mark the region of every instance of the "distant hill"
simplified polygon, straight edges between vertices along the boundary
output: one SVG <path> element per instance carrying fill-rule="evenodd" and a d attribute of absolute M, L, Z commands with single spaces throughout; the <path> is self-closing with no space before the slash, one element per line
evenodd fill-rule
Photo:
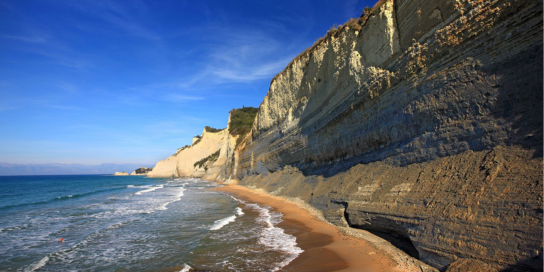
<path fill-rule="evenodd" d="M 4 163 L 0 162 L 0 176 L 11 175 L 59 175 L 82 174 L 112 174 L 119 171 L 132 172 L 136 169 L 148 165 L 136 164 L 119 164 L 107 163 L 96 165 L 73 164 L 69 163 L 58 163 L 36 164 L 18 164 Z"/>

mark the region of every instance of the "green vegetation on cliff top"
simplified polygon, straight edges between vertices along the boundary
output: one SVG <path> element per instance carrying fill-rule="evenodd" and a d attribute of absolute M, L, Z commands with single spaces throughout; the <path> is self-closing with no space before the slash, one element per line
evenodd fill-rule
<path fill-rule="evenodd" d="M 209 126 L 205 126 L 205 128 L 204 128 L 206 132 L 213 133 L 219 132 L 223 130 L 224 130 L 224 128 L 222 129 L 217 129 Z"/>
<path fill-rule="evenodd" d="M 250 107 L 245 107 L 238 109 L 233 109 L 230 113 L 229 132 L 232 136 L 245 135 L 250 131 L 254 121 L 256 115 L 258 111 L 258 108 Z"/>
<path fill-rule="evenodd" d="M 229 133 L 233 136 L 239 136 L 236 142 L 236 148 L 241 143 L 244 137 L 247 133 L 251 131 L 252 126 L 258 111 L 258 108 L 250 107 L 244 107 L 240 109 L 234 109 L 230 112 Z"/>

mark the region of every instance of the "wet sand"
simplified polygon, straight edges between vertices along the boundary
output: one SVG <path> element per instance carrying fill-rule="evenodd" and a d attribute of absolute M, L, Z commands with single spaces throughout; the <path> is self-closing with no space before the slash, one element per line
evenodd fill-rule
<path fill-rule="evenodd" d="M 237 198 L 250 202 L 266 205 L 283 214 L 283 221 L 278 226 L 284 229 L 286 233 L 297 236 L 297 244 L 305 251 L 280 271 L 357 271 L 361 272 L 396 271 L 402 271 L 389 255 L 374 248 L 368 242 L 343 234 L 334 226 L 321 221 L 305 209 L 284 199 L 237 185 L 229 185 L 215 189 L 232 195 Z"/>

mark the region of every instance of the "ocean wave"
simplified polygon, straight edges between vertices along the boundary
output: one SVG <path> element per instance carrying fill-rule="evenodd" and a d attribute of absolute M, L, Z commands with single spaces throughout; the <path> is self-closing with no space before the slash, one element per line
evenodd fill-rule
<path fill-rule="evenodd" d="M 191 271 L 192 267 L 188 266 L 190 265 L 184 264 L 184 267 L 178 272 L 187 272 Z"/>
<path fill-rule="evenodd" d="M 147 189 L 137 192 L 129 196 L 122 198 L 122 202 L 111 201 L 108 205 L 102 207 L 108 209 L 103 212 L 91 215 L 91 217 L 100 218 L 117 218 L 139 214 L 150 214 L 158 211 L 167 210 L 169 204 L 181 200 L 184 195 L 185 187 L 158 185 L 160 186 L 140 186 Z M 143 191 L 150 192 L 150 190 L 156 190 L 161 188 L 165 189 L 160 191 L 158 195 L 149 195 L 140 193 Z M 126 205 L 126 201 L 130 201 L 131 205 Z"/>
<path fill-rule="evenodd" d="M 215 221 L 214 225 L 209 229 L 212 230 L 218 230 L 225 226 L 226 225 L 230 223 L 235 221 L 236 217 L 236 215 L 232 215 L 232 216 Z"/>
<path fill-rule="evenodd" d="M 226 225 L 235 221 L 237 217 L 244 215 L 244 213 L 240 207 L 236 207 L 235 211 L 235 215 L 230 216 L 219 220 L 216 220 L 214 224 L 210 229 L 211 230 L 218 230 L 225 226 Z"/>
<path fill-rule="evenodd" d="M 63 250 L 56 251 L 49 254 L 38 261 L 38 262 L 31 264 L 22 270 L 26 272 L 32 272 L 40 269 L 50 262 L 54 263 L 66 258 L 68 254 L 69 256 L 75 253 L 79 249 L 83 248 L 95 239 L 101 236 L 105 232 L 113 230 L 121 227 L 135 220 L 131 219 L 112 224 L 106 227 L 101 228 L 96 230 L 92 233 L 85 237 L 84 239 L 68 248 L 64 248 Z M 66 239 L 63 243 L 67 243 Z M 59 231 L 57 234 L 61 232 Z"/>
<path fill-rule="evenodd" d="M 233 197 L 235 196 L 229 195 L 233 200 L 242 204 L 246 204 L 246 202 L 237 198 Z"/>
<path fill-rule="evenodd" d="M 46 265 L 49 260 L 49 256 L 45 256 L 37 262 L 31 265 L 26 269 L 23 271 L 28 272 L 32 272 L 37 270 Z"/>
<path fill-rule="evenodd" d="M 172 201 L 166 202 L 161 205 L 157 210 L 167 210 L 167 206 L 172 203 L 180 200 L 184 196 L 184 192 L 186 189 L 182 187 L 180 187 L 180 190 L 174 195 L 175 197 Z"/>
<path fill-rule="evenodd" d="M 0 232 L 15 231 L 17 230 L 28 229 L 28 224 L 26 224 L 19 226 L 15 226 L 2 229 L 0 229 Z"/>
<path fill-rule="evenodd" d="M 62 197 L 57 197 L 57 199 L 66 199 L 74 197 L 72 196 L 74 195 L 70 195 Z M 80 197 L 81 195 L 82 194 L 77 194 L 76 197 Z"/>
<path fill-rule="evenodd" d="M 287 257 L 275 267 L 272 271 L 277 271 L 283 268 L 301 254 L 304 250 L 297 246 L 296 237 L 285 233 L 283 229 L 275 226 L 282 221 L 281 218 L 282 214 L 278 212 L 270 212 L 271 208 L 269 207 L 263 207 L 257 204 L 250 203 L 245 205 L 259 212 L 260 216 L 258 220 L 266 225 L 262 230 L 259 238 L 257 242 L 275 251 L 278 251 L 286 253 Z"/>
<path fill-rule="evenodd" d="M 124 189 L 126 187 L 118 187 L 114 188 L 109 189 L 92 191 L 84 193 L 68 195 L 64 196 L 56 197 L 48 200 L 35 202 L 18 204 L 12 205 L 8 205 L 0 207 L 0 210 L 21 207 L 36 205 L 39 205 L 51 203 L 57 201 L 62 201 L 77 198 L 89 196 L 95 194 L 107 192 L 111 191 L 115 191 L 120 189 Z"/>
<path fill-rule="evenodd" d="M 109 226 L 103 229 L 107 230 L 110 230 L 119 228 L 129 223 L 130 223 L 136 219 L 129 219 L 131 220 L 127 220 L 116 223 Z"/>
<path fill-rule="evenodd" d="M 150 192 L 155 191 L 155 190 L 164 188 L 164 185 L 157 185 L 159 186 L 154 186 L 150 188 L 139 191 L 134 194 L 138 195 L 142 195 L 141 194 Z"/>

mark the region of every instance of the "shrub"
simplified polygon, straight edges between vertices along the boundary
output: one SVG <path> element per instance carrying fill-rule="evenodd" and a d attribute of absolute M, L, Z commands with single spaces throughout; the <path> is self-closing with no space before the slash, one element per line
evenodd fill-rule
<path fill-rule="evenodd" d="M 217 150 L 216 152 L 194 163 L 194 167 L 197 168 L 197 167 L 200 168 L 204 167 L 205 171 L 209 170 L 208 169 L 208 165 L 212 164 L 213 162 L 217 161 L 218 158 L 220 153 L 220 150 Z"/>
<path fill-rule="evenodd" d="M 205 128 L 204 128 L 206 132 L 214 133 L 219 132 L 225 129 L 219 129 L 213 128 L 209 126 L 205 126 Z"/>
<path fill-rule="evenodd" d="M 177 155 L 178 154 L 185 149 L 189 147 L 191 147 L 191 145 L 186 145 L 181 148 L 178 148 L 175 154 L 173 155 Z"/>
<path fill-rule="evenodd" d="M 234 109 L 228 113 L 230 113 L 229 131 L 230 135 L 235 136 L 239 136 L 236 143 L 236 147 L 241 143 L 245 135 L 250 132 L 256 115 L 258 111 L 258 108 L 250 107 L 244 107 L 240 109 Z"/>
<path fill-rule="evenodd" d="M 195 138 L 195 137 L 198 138 L 191 146 L 193 146 L 199 143 L 202 139 L 203 138 L 199 135 L 192 137 Z"/>
<path fill-rule="evenodd" d="M 152 171 L 153 167 L 148 168 L 146 167 L 141 167 L 135 170 L 136 175 L 137 174 L 144 174 L 149 172 Z"/>
<path fill-rule="evenodd" d="M 232 136 L 245 135 L 250 131 L 254 121 L 256 115 L 258 111 L 258 108 L 250 107 L 244 107 L 240 109 L 234 109 L 228 113 L 230 113 L 229 132 Z"/>

